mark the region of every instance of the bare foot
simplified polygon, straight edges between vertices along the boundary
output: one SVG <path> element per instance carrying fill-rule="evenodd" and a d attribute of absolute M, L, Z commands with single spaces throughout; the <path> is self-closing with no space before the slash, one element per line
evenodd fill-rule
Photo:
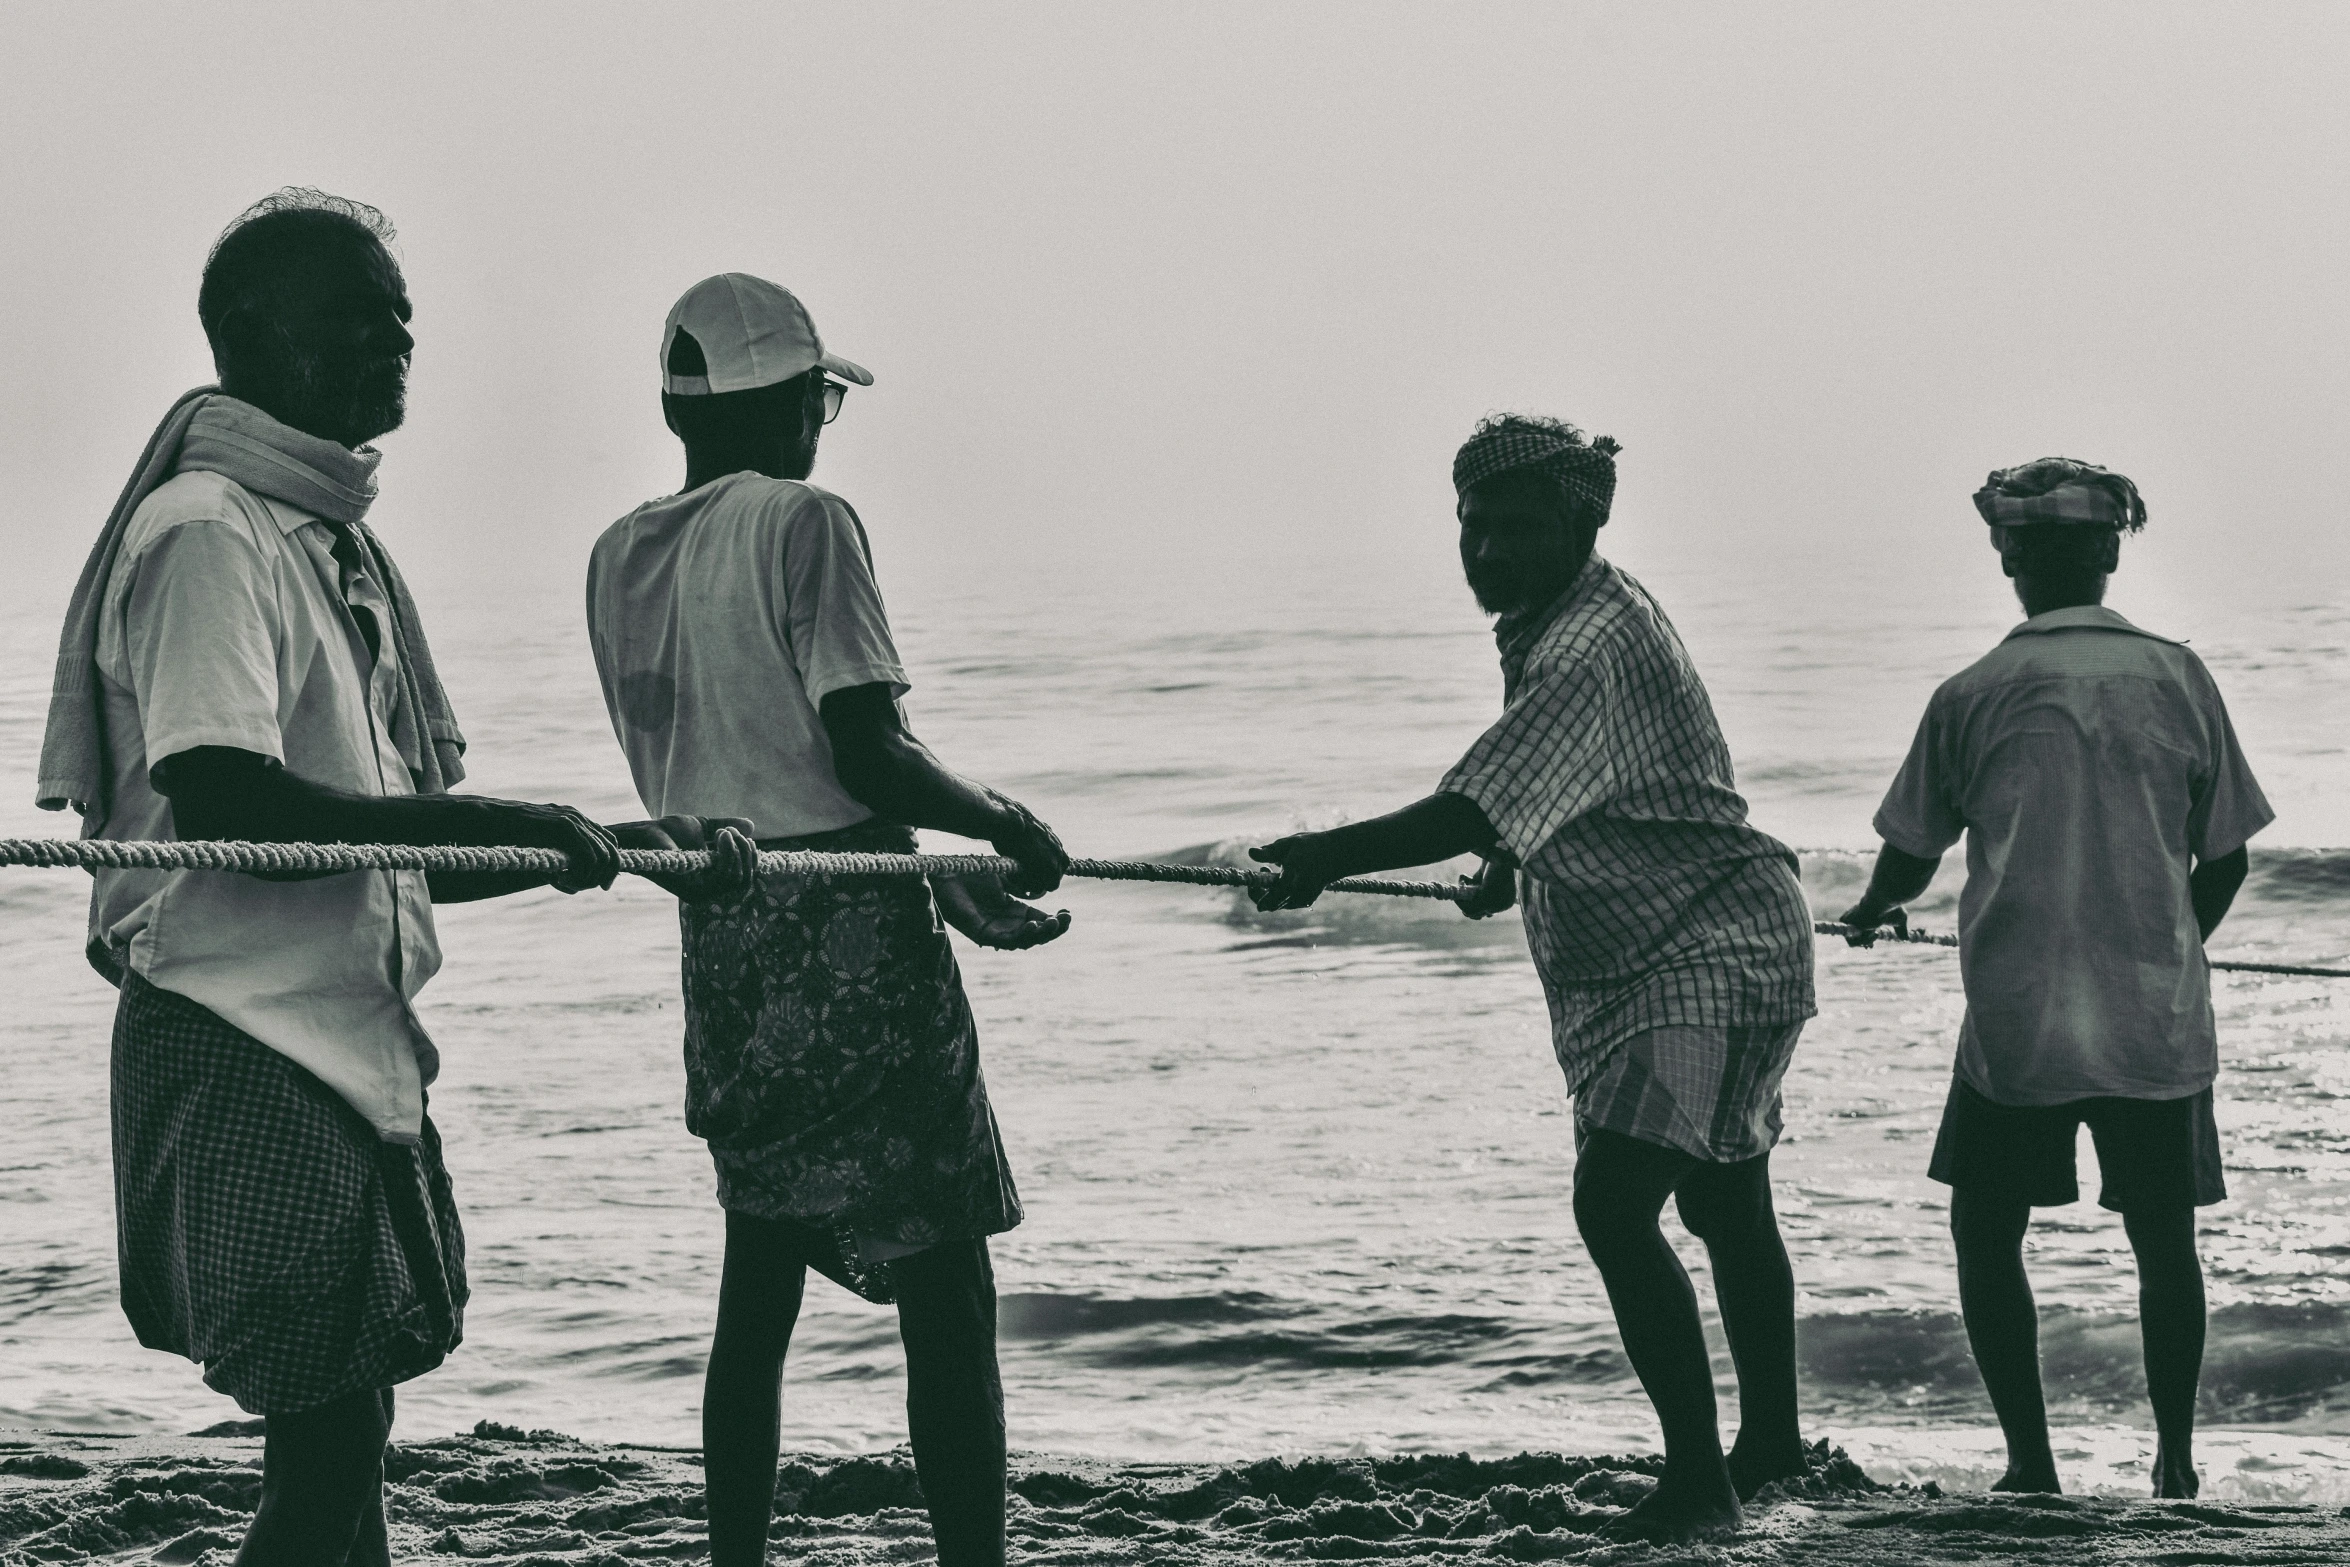
<path fill-rule="evenodd" d="M 2061 1494 L 2061 1486 L 2052 1464 L 2044 1469 L 2011 1464 L 2006 1473 L 1989 1488 L 1994 1492 L 2037 1494 Z"/>
<path fill-rule="evenodd" d="M 1727 1455 L 1727 1467 L 1736 1495 L 1741 1502 L 1749 1501 L 1765 1487 L 1775 1482 L 1807 1473 L 1809 1469 L 1808 1454 L 1800 1439 L 1747 1443 L 1743 1433 Z"/>
<path fill-rule="evenodd" d="M 1681 1543 L 1722 1535 L 1736 1529 L 1743 1521 L 1743 1511 L 1733 1490 L 1669 1480 L 1660 1483 L 1651 1494 L 1601 1531 L 1602 1538 L 1619 1543 Z"/>
<path fill-rule="evenodd" d="M 2154 1497 L 2168 1499 L 2185 1499 L 2197 1497 L 2200 1487 L 2200 1477 L 2193 1464 L 2191 1446 L 2185 1444 L 2174 1454 L 2167 1443 L 2159 1441 L 2153 1464 Z"/>

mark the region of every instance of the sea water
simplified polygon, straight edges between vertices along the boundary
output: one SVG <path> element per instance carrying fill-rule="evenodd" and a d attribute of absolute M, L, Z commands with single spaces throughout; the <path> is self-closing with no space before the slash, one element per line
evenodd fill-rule
<path fill-rule="evenodd" d="M 1048 901 L 1076 915 L 1066 940 L 1020 955 L 960 950 L 1027 1223 L 994 1243 L 1012 1440 L 1021 1448 L 1138 1457 L 1650 1447 L 1653 1429 L 1571 1220 L 1572 1126 L 1516 917 L 1472 924 L 1444 905 L 1347 897 L 1271 918 L 1224 890 L 1072 882 Z M 1279 831 L 1374 813 L 1423 794 L 1498 707 L 1490 634 L 1456 585 L 1360 561 L 1333 578 L 1138 579 L 1101 592 L 912 570 L 884 576 L 913 678 L 912 723 L 951 764 L 1029 801 L 1082 853 L 1230 860 Z M 607 1440 L 692 1445 L 722 1240 L 706 1155 L 682 1128 L 674 904 L 646 883 L 603 894 L 538 893 L 440 912 L 447 966 L 422 1001 L 445 1064 L 433 1096 L 466 1220 L 474 1294 L 465 1346 L 402 1392 L 402 1430 L 421 1435 L 493 1420 Z M 1998 1469 L 1998 1444 L 1956 1313 L 1943 1190 L 1924 1177 L 1962 1006 L 1953 954 L 1821 944 L 1819 1006 L 1786 1082 L 1787 1130 L 1773 1169 L 1799 1288 L 1805 1419 L 1886 1476 L 1980 1483 Z M 2218 1493 L 2350 1497 L 2350 982 L 2227 977 L 2215 984 L 2224 1066 L 2217 1093 L 2231 1199 L 2201 1216 L 2212 1307 L 2202 1451 Z M 87 883 L 78 874 L 1 869 L 0 1426 L 168 1434 L 237 1416 L 184 1362 L 139 1349 L 116 1307 L 106 1099 L 110 991 L 78 956 Z M 1648 570 L 1710 683 L 1759 824 L 1799 847 L 1816 907 L 1839 911 L 1866 876 L 1869 817 L 1934 683 L 1984 650 L 2014 618 L 1981 606 L 1831 625 L 1723 570 Z M 2197 613 L 2194 629 L 2279 812 L 2216 954 L 2350 963 L 2350 813 L 2338 767 L 2350 698 L 2343 615 L 2313 591 Z M 470 789 L 640 815 L 600 703 L 569 580 L 426 604 L 472 744 Z M 2137 1491 L 2151 1444 L 2134 1323 L 2135 1277 L 2118 1220 L 2089 1202 L 2042 1213 L 2029 1243 L 2051 1403 L 2071 1483 Z M 893 1311 L 813 1285 L 787 1377 L 786 1446 L 856 1452 L 902 1441 L 902 1372 Z M 73 825 L 28 807 L 55 624 L 46 598 L 0 638 L 0 834 L 53 835 Z M 1915 918 L 1950 926 L 1957 855 Z M 1673 1229 L 1705 1296 L 1705 1254 Z M 1737 1406 L 1716 1332 L 1727 1425 Z"/>

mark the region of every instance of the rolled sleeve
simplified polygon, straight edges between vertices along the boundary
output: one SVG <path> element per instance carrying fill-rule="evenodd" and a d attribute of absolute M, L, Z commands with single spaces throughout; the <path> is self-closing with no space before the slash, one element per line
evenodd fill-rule
<path fill-rule="evenodd" d="M 1616 748 L 1610 737 L 1616 703 L 1613 671 L 1603 662 L 1533 671 L 1498 719 L 1443 778 L 1438 791 L 1460 794 L 1481 808 L 1505 847 L 1522 862 L 1531 862 L 1563 828 L 1607 802 L 1616 786 Z"/>
<path fill-rule="evenodd" d="M 2222 858 L 2245 846 L 2251 838 L 2274 820 L 2275 814 L 2248 765 L 2216 686 L 2205 677 L 2207 718 L 2213 753 L 2209 771 L 2192 797 L 2189 821 L 2189 848 L 2198 861 Z"/>
<path fill-rule="evenodd" d="M 818 706 L 831 692 L 869 684 L 889 684 L 895 697 L 909 689 L 872 567 L 869 544 L 860 520 L 846 502 L 820 492 L 786 531 L 782 567 L 785 580 L 785 635 L 799 669 L 809 701 Z"/>
<path fill-rule="evenodd" d="M 234 523 L 199 520 L 173 526 L 142 551 L 122 604 L 124 650 L 150 768 L 179 753 L 201 746 L 233 747 L 283 762 L 278 647 L 281 628 L 273 572 L 248 535 Z"/>
<path fill-rule="evenodd" d="M 1872 823 L 1881 840 L 1899 851 L 1921 859 L 1937 859 L 1959 840 L 1966 828 L 1945 768 L 1941 738 L 1941 705 L 1931 703 L 1916 732 L 1913 743 Z"/>

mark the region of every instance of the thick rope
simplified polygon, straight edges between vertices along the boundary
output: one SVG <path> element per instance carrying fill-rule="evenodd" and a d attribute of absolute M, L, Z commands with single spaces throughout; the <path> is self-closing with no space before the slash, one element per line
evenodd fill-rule
<path fill-rule="evenodd" d="M 47 868 L 255 871 L 328 873 L 361 870 L 560 873 L 569 867 L 560 851 L 532 848 L 281 843 L 78 840 L 0 840 L 0 864 Z M 760 853 L 762 872 L 816 876 L 1006 874 L 1018 869 L 1011 859 L 993 855 L 937 855 L 801 851 Z M 1240 887 L 1271 884 L 1276 871 L 1121 860 L 1074 859 L 1067 873 L 1080 878 Z M 1465 890 L 1456 883 L 1359 877 L 1332 882 L 1330 891 L 1460 901 Z M 638 875 L 687 875 L 708 869 L 708 851 L 620 850 L 621 869 Z"/>
<path fill-rule="evenodd" d="M 561 873 L 570 862 L 559 850 L 495 847 L 28 839 L 0 841 L 0 865 L 48 868 L 325 872 L 376 870 Z M 1017 868 L 1012 860 L 999 856 L 796 851 L 760 853 L 760 869 L 767 873 L 817 876 L 1005 874 Z M 1124 860 L 1072 859 L 1067 873 L 1078 878 L 1237 887 L 1265 886 L 1278 878 L 1273 870 Z M 1457 883 L 1357 877 L 1332 882 L 1328 891 L 1460 902 L 1470 890 Z M 621 870 L 640 875 L 687 875 L 709 869 L 708 851 L 620 850 Z M 2212 970 L 2294 977 L 2350 978 L 2350 969 L 2214 960 Z M 1878 942 L 1957 947 L 1957 937 L 1929 931 L 1878 929 Z M 1820 935 L 1850 936 L 1853 927 L 1820 921 L 1813 926 Z"/>
<path fill-rule="evenodd" d="M 2301 977 L 2350 978 L 2350 969 L 2213 960 L 2208 965 L 2213 970 Z M 1955 935 L 1919 930 L 1901 931 L 1881 926 L 1874 933 L 1877 942 L 1923 944 L 1955 948 L 1961 944 Z M 1815 923 L 1815 932 L 1822 935 L 1849 936 L 1855 933 L 1855 927 L 1833 922 Z"/>
<path fill-rule="evenodd" d="M 1877 927 L 1874 932 L 1875 941 L 1885 943 L 1927 944 L 1946 947 L 1955 947 L 1959 944 L 1957 936 L 1920 930 L 1899 930 L 1889 927 Z M 1848 937 L 1858 932 L 1856 927 L 1834 922 L 1819 922 L 1814 925 L 1816 934 Z"/>

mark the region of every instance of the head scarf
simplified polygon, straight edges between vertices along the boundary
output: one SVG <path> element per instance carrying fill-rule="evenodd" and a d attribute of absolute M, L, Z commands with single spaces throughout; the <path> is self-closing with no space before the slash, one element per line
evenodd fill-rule
<path fill-rule="evenodd" d="M 2134 532 L 2144 527 L 2148 514 L 2135 486 L 2128 478 L 2096 465 L 2055 456 L 1991 473 L 1973 498 L 1979 514 L 1993 528 L 2047 524 L 2084 525 Z"/>
<path fill-rule="evenodd" d="M 390 733 L 419 793 L 439 793 L 463 778 L 464 740 L 440 681 L 406 581 L 363 518 L 377 494 L 375 471 L 381 456 L 373 449 L 350 450 L 285 426 L 256 407 L 204 386 L 182 396 L 157 428 L 100 533 L 71 598 L 63 630 L 38 775 L 37 803 L 44 809 L 76 808 L 84 814 L 87 834 L 100 830 L 110 811 L 111 772 L 96 651 L 107 592 L 132 517 L 146 497 L 181 472 L 216 472 L 246 489 L 349 527 L 367 555 L 392 604 L 391 637 L 399 654 L 400 685 L 390 717 Z"/>
<path fill-rule="evenodd" d="M 1453 460 L 1453 480 L 1457 494 L 1465 495 L 1471 487 L 1506 472 L 1526 471 L 1552 482 L 1571 506 L 1588 508 L 1602 525 L 1607 519 L 1616 482 L 1614 457 L 1621 445 L 1609 437 L 1589 438 L 1578 428 L 1561 420 L 1518 414 L 1498 414 L 1484 418 Z"/>

